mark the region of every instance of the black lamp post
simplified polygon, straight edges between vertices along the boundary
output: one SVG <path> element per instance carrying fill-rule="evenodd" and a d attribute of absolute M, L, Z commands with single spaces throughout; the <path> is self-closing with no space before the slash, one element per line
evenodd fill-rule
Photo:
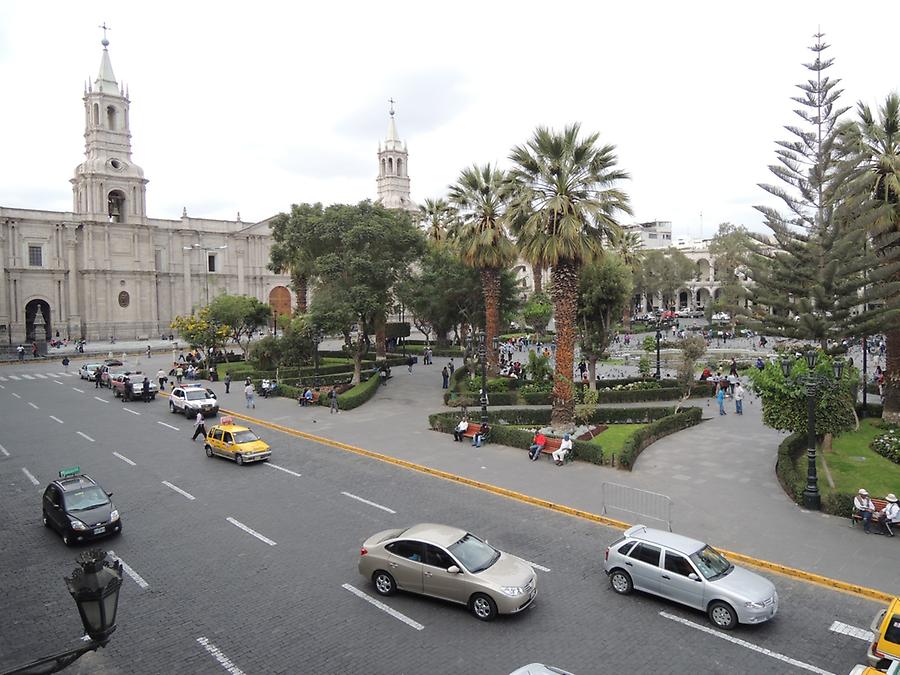
<path fill-rule="evenodd" d="M 485 343 L 485 333 L 478 333 L 477 338 L 478 346 L 477 351 L 481 368 L 481 394 L 480 398 L 481 408 L 481 424 L 487 424 L 487 396 L 486 373 L 486 359 L 487 347 Z"/>
<path fill-rule="evenodd" d="M 80 568 L 76 568 L 70 577 L 64 578 L 69 591 L 77 605 L 84 629 L 90 639 L 87 643 L 59 654 L 42 658 L 14 670 L 7 671 L 2 675 L 33 675 L 59 672 L 87 653 L 106 646 L 112 633 L 116 630 L 116 621 L 119 593 L 122 581 L 122 566 L 120 562 L 107 560 L 107 553 L 101 549 L 91 549 L 80 554 L 77 559 Z"/>
<path fill-rule="evenodd" d="M 313 333 L 312 339 L 314 344 L 314 366 L 315 370 L 314 381 L 314 387 L 320 386 L 319 363 L 319 346 L 323 339 L 323 335 L 321 331 L 318 330 Z"/>
<path fill-rule="evenodd" d="M 862 336 L 862 379 L 863 383 L 862 392 L 862 406 L 863 416 L 867 416 L 867 388 L 868 384 L 867 375 L 867 336 Z"/>
<path fill-rule="evenodd" d="M 803 492 L 804 507 L 813 510 L 821 510 L 821 496 L 817 484 L 815 415 L 816 394 L 820 385 L 825 384 L 824 379 L 814 372 L 818 353 L 814 350 L 809 350 L 804 354 L 809 372 L 803 379 L 805 387 L 807 400 L 807 425 L 808 429 L 807 444 L 807 484 Z M 834 379 L 838 382 L 842 376 L 844 364 L 841 359 L 834 359 L 833 364 Z M 785 377 L 789 377 L 794 363 L 789 358 L 783 358 L 781 362 L 782 371 Z"/>
<path fill-rule="evenodd" d="M 662 337 L 661 330 L 660 331 L 661 326 L 659 322 L 657 322 L 655 337 L 656 341 L 656 372 L 655 377 L 657 380 L 661 379 L 660 356 L 660 342 Z"/>

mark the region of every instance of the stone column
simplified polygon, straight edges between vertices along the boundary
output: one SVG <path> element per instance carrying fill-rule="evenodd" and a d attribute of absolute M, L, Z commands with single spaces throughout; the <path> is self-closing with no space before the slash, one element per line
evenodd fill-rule
<path fill-rule="evenodd" d="M 195 250 L 192 249 L 183 250 L 183 261 L 184 307 L 183 315 L 188 315 L 191 313 L 192 303 L 191 275 L 190 265 L 191 263 L 191 257 Z"/>
<path fill-rule="evenodd" d="M 238 286 L 237 291 L 238 295 L 245 295 L 245 253 L 244 249 L 238 249 L 236 252 L 237 266 Z"/>
<path fill-rule="evenodd" d="M 76 251 L 77 243 L 74 232 L 69 232 L 66 238 L 65 243 L 67 254 L 67 263 L 68 267 L 67 274 L 68 308 L 68 329 L 70 337 L 77 338 L 81 336 L 81 314 L 78 299 L 78 272 Z"/>
<path fill-rule="evenodd" d="M 5 265 L 0 271 L 0 323 L 9 327 L 12 318 L 11 305 L 7 280 L 7 273 Z M 4 225 L 0 230 L 0 251 L 6 250 L 7 236 L 6 227 Z"/>

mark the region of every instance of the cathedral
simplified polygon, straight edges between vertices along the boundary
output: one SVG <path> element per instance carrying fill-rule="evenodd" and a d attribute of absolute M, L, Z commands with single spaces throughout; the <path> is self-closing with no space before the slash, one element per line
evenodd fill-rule
<path fill-rule="evenodd" d="M 73 201 L 71 213 L 0 206 L 0 245 L 4 262 L 0 283 L 0 341 L 11 345 L 60 337 L 86 340 L 145 339 L 171 333 L 170 324 L 176 315 L 188 315 L 222 293 L 249 295 L 269 304 L 278 315 L 290 312 L 295 300 L 287 275 L 270 272 L 271 218 L 255 223 L 242 223 L 239 213 L 234 221 L 192 217 L 185 208 L 179 220 L 147 217 L 146 190 L 148 180 L 132 158 L 128 91 L 117 83 L 104 36 L 99 75 L 84 91 L 85 158 L 72 177 Z M 385 207 L 415 211 L 418 207 L 411 201 L 406 146 L 398 137 L 392 106 L 387 137 L 378 150 L 377 198 Z"/>

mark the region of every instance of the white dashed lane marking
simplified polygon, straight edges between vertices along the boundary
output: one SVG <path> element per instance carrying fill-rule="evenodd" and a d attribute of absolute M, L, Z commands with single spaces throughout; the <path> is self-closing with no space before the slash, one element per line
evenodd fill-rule
<path fill-rule="evenodd" d="M 6 382 L 7 380 L 7 378 L 3 376 L 0 376 L 0 382 Z"/>
<path fill-rule="evenodd" d="M 21 397 L 18 393 L 12 392 L 11 391 L 11 395 L 19 399 L 21 399 Z"/>
<path fill-rule="evenodd" d="M 134 415 L 141 415 L 141 413 L 126 407 L 127 408 L 123 408 L 123 410 Z"/>
<path fill-rule="evenodd" d="M 708 634 L 734 644 L 781 661 L 795 667 L 820 675 L 835 675 L 835 674 L 808 663 L 803 662 L 727 634 L 723 632 L 662 611 L 658 614 L 663 617 Z"/>
<path fill-rule="evenodd" d="M 244 672 L 237 666 L 216 646 L 205 637 L 198 637 L 197 642 L 203 646 L 209 654 L 211 654 L 224 669 L 232 675 L 244 675 Z"/>
<path fill-rule="evenodd" d="M 49 417 L 55 421 L 60 424 L 64 424 L 63 420 L 62 420 L 57 417 L 53 415 L 49 415 Z"/>
<path fill-rule="evenodd" d="M 384 603 L 370 596 L 352 585 L 344 583 L 342 587 L 347 590 L 398 620 L 419 631 L 425 629 L 423 625 L 398 611 L 390 607 Z"/>
<path fill-rule="evenodd" d="M 292 475 L 296 477 L 302 477 L 302 474 L 293 471 L 285 468 L 278 465 L 273 464 L 270 462 L 265 462 L 265 465 L 273 469 L 276 469 L 285 473 Z"/>
<path fill-rule="evenodd" d="M 94 397 L 95 399 L 100 402 L 105 404 L 109 402 L 108 400 L 100 398 L 101 397 L 95 396 Z"/>
<path fill-rule="evenodd" d="M 64 383 L 58 380 L 54 380 L 54 382 L 60 385 L 64 385 L 62 384 Z"/>
<path fill-rule="evenodd" d="M 180 429 L 171 425 L 161 421 L 157 421 L 157 423 L 168 428 L 176 431 L 180 431 Z"/>
<path fill-rule="evenodd" d="M 112 454 L 123 461 L 132 466 L 136 466 L 136 463 L 134 462 L 130 459 L 123 455 L 119 453 L 114 451 Z"/>
<path fill-rule="evenodd" d="M 874 640 L 875 636 L 871 631 L 852 626 L 839 621 L 834 621 L 829 629 L 830 631 L 850 636 L 864 641 L 870 643 Z"/>
<path fill-rule="evenodd" d="M 36 378 L 43 379 L 47 379 L 45 375 L 37 373 L 35 373 L 34 376 Z"/>
<path fill-rule="evenodd" d="M 550 572 L 551 569 L 535 563 L 510 553 L 511 556 L 516 558 L 522 562 L 534 568 L 544 572 Z"/>
<path fill-rule="evenodd" d="M 30 406 L 35 409 L 39 409 L 39 407 L 35 404 L 34 403 L 29 401 L 28 404 Z"/>
<path fill-rule="evenodd" d="M 231 517 L 226 517 L 227 521 L 263 542 L 271 546 L 277 545 L 277 543 L 252 529 L 242 523 Z"/>
<path fill-rule="evenodd" d="M 368 500 L 348 492 L 342 491 L 341 494 L 373 507 L 377 508 L 392 514 L 396 514 L 396 511 L 384 506 Z"/>
<path fill-rule="evenodd" d="M 164 485 L 177 492 L 185 497 L 189 500 L 195 500 L 195 497 L 191 494 L 185 491 L 171 483 L 167 481 L 161 481 L 163 485 Z"/>
<path fill-rule="evenodd" d="M 30 375 L 23 374 L 21 377 L 28 380 L 31 380 L 36 379 Z"/>
<path fill-rule="evenodd" d="M 80 431 L 75 432 L 87 440 L 91 442 L 95 442 L 95 440 L 86 434 Z"/>
<path fill-rule="evenodd" d="M 80 389 L 76 387 L 73 387 L 71 388 L 77 392 L 81 393 L 85 393 L 84 390 Z"/>
<path fill-rule="evenodd" d="M 111 549 L 108 553 L 111 558 L 121 563 L 123 570 L 142 590 L 146 590 L 150 585 L 124 561 L 114 553 Z"/>
<path fill-rule="evenodd" d="M 19 381 L 20 379 L 20 377 L 14 375 L 10 375 L 9 378 L 10 380 Z"/>
<path fill-rule="evenodd" d="M 24 467 L 21 469 L 25 476 L 30 480 L 33 485 L 38 486 L 39 482 L 37 478 Z"/>
<path fill-rule="evenodd" d="M 5 457 L 9 457 L 11 455 L 10 454 L 6 449 L 6 448 L 1 445 L 0 446 L 0 453 L 2 453 Z"/>

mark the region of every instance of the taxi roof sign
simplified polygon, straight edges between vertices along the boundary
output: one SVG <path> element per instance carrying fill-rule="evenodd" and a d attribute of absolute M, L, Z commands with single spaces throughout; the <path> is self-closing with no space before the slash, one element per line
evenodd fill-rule
<path fill-rule="evenodd" d="M 233 425 L 234 421 L 232 416 L 224 416 L 220 418 L 220 424 L 224 426 L 225 425 Z"/>
<path fill-rule="evenodd" d="M 77 475 L 81 473 L 80 466 L 74 466 L 60 470 L 58 474 L 59 478 L 64 478 L 71 477 Z"/>

